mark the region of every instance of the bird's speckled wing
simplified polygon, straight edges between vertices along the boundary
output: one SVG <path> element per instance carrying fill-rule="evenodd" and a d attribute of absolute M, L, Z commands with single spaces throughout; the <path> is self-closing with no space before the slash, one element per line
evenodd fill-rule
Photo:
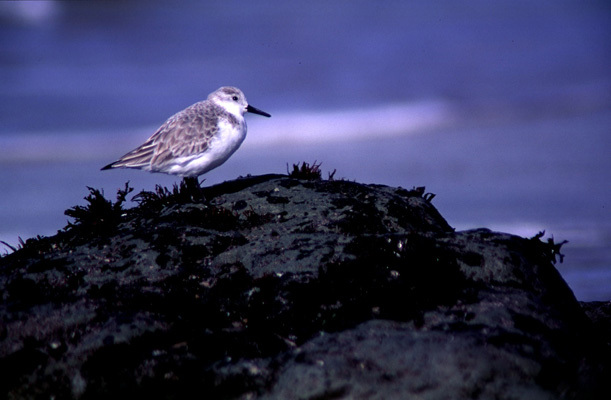
<path fill-rule="evenodd" d="M 202 101 L 191 106 L 169 118 L 144 144 L 125 155 L 111 166 L 114 167 L 121 167 L 149 169 L 151 165 L 155 165 L 155 170 L 163 170 L 164 163 L 181 157 L 186 157 L 202 153 L 208 149 L 211 139 L 218 131 L 217 122 L 221 113 L 226 113 L 222 108 L 208 101 Z"/>

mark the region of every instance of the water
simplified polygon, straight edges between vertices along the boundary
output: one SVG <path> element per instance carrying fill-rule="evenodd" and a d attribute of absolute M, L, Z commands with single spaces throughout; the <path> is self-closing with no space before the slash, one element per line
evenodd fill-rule
<path fill-rule="evenodd" d="M 83 201 L 88 186 L 102 188 L 109 198 L 129 179 L 136 190 L 151 189 L 157 184 L 172 185 L 176 178 L 133 171 L 98 171 L 102 167 L 142 142 L 168 117 L 223 85 L 239 86 L 254 106 L 272 113 L 271 120 L 248 115 L 249 135 L 240 150 L 224 165 L 206 175 L 206 185 L 244 175 L 286 171 L 286 163 L 323 161 L 322 171 L 337 169 L 336 177 L 403 187 L 423 186 L 438 195 L 433 202 L 453 227 L 464 229 L 482 226 L 530 237 L 543 229 L 557 241 L 570 240 L 563 248 L 566 257 L 559 269 L 580 300 L 611 300 L 610 134 L 611 130 L 611 10 L 607 2 L 559 1 L 526 2 L 482 0 L 458 5 L 451 2 L 352 2 L 350 7 L 322 1 L 294 4 L 278 1 L 259 3 L 229 2 L 214 6 L 201 2 L 0 2 L 0 211 L 0 239 L 15 245 L 19 236 L 52 235 L 68 222 L 62 211 Z"/>

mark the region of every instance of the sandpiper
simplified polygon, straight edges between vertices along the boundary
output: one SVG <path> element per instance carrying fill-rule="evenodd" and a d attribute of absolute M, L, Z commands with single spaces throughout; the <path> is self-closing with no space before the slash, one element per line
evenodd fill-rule
<path fill-rule="evenodd" d="M 196 103 L 172 116 L 142 145 L 126 154 L 118 160 L 105 166 L 102 170 L 117 168 L 131 168 L 177 175 L 186 178 L 195 178 L 221 165 L 237 150 L 245 138 L 248 129 L 243 115 L 248 112 L 270 117 L 271 115 L 249 105 L 242 91 L 235 87 L 221 87 L 209 95 L 207 100 Z"/>

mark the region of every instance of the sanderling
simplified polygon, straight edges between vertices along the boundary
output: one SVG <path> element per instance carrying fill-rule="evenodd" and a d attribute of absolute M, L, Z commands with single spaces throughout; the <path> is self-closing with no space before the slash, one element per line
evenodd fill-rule
<path fill-rule="evenodd" d="M 243 115 L 248 112 L 270 117 L 271 115 L 249 105 L 242 91 L 234 87 L 222 87 L 209 95 L 207 100 L 196 103 L 170 117 L 145 143 L 123 156 L 119 160 L 105 166 L 102 170 L 117 168 L 131 168 L 177 175 L 187 178 L 194 178 L 217 167 L 226 161 L 239 147 L 245 138 L 248 129 Z"/>

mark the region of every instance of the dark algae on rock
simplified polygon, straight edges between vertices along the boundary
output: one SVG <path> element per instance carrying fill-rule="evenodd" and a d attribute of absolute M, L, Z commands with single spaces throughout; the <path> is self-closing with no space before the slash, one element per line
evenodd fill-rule
<path fill-rule="evenodd" d="M 141 397 L 147 398 L 282 399 L 557 399 L 603 398 L 609 389 L 609 303 L 580 305 L 554 267 L 562 244 L 522 238 L 483 229 L 455 232 L 431 204 L 432 196 L 419 187 L 411 190 L 321 178 L 319 164 L 295 166 L 290 175 L 251 176 L 205 188 L 191 182 L 136 195 L 137 206 L 126 210 L 124 203 L 131 190 L 127 184 L 111 202 L 98 190 L 90 189 L 87 204 L 66 211 L 73 221 L 55 236 L 27 240 L 20 248 L 0 258 L 0 397 L 13 399 L 62 398 L 83 399 Z"/>

